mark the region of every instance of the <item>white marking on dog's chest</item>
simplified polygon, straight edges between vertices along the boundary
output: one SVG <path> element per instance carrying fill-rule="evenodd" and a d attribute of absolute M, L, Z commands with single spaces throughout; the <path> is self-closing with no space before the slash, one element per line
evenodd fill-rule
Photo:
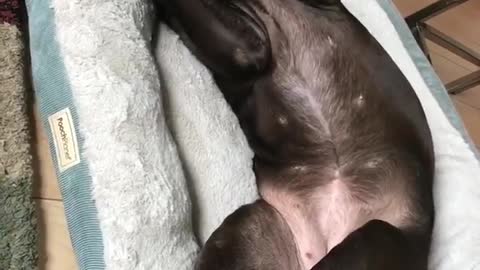
<path fill-rule="evenodd" d="M 365 97 L 363 95 L 359 95 L 354 101 L 354 103 L 353 101 L 354 105 L 360 108 L 364 106 L 365 104 Z"/>
<path fill-rule="evenodd" d="M 336 45 L 332 38 L 329 36 L 328 35 L 327 39 L 330 46 L 335 47 Z"/>
<path fill-rule="evenodd" d="M 279 117 L 278 115 L 278 120 L 277 120 L 278 122 L 282 127 L 286 127 L 288 124 L 288 120 L 286 116 L 282 115 L 280 115 Z"/>

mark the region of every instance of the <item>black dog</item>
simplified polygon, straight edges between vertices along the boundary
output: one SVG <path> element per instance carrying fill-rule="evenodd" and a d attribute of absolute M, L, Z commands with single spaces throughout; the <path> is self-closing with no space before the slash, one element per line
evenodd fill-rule
<path fill-rule="evenodd" d="M 170 24 L 181 36 L 189 48 L 213 73 L 217 82 L 236 114 L 255 154 L 255 171 L 262 200 L 242 207 L 228 217 L 209 239 L 203 248 L 196 267 L 202 270 L 327 270 L 425 270 L 427 265 L 434 214 L 432 192 L 434 162 L 431 135 L 421 106 L 412 88 L 390 57 L 362 25 L 336 0 L 169 0 L 159 3 L 167 12 Z"/>

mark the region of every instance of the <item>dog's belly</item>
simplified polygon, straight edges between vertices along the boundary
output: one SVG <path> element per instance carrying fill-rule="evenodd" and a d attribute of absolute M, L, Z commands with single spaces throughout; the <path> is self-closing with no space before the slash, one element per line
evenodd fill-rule
<path fill-rule="evenodd" d="M 306 198 L 271 186 L 261 185 L 260 191 L 263 198 L 279 212 L 287 222 L 295 238 L 299 258 L 303 264 L 304 269 L 310 269 L 319 261 L 333 248 L 341 242 L 353 231 L 359 228 L 372 219 L 377 219 L 385 221 L 399 228 L 408 224 L 408 208 L 401 194 L 380 197 L 366 201 L 361 201 L 352 195 L 347 181 L 343 179 L 332 179 L 327 183 L 317 188 Z"/>

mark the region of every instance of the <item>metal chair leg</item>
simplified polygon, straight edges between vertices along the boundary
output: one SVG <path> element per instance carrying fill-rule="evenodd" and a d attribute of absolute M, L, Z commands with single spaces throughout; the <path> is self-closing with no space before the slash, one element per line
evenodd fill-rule
<path fill-rule="evenodd" d="M 416 12 L 405 19 L 420 47 L 424 52 L 431 63 L 431 59 L 425 41 L 427 39 L 433 42 L 466 60 L 480 67 L 480 54 L 479 54 L 438 30 L 426 23 L 426 21 L 447 11 L 459 5 L 464 3 L 469 0 L 440 0 Z M 458 94 L 480 84 L 480 71 L 477 71 L 460 78 L 446 85 L 447 90 L 451 94 Z"/>

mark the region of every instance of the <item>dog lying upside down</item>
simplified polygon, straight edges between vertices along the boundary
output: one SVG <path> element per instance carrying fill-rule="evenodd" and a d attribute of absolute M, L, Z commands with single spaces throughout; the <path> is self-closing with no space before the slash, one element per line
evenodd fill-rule
<path fill-rule="evenodd" d="M 159 0 L 171 25 L 180 35 L 189 49 L 210 69 L 225 97 L 236 114 L 255 154 L 254 167 L 261 199 L 251 204 L 243 206 L 230 215 L 208 240 L 200 253 L 196 269 L 203 270 L 425 270 L 427 265 L 434 214 L 432 192 L 434 162 L 431 136 L 423 110 L 411 86 L 393 61 L 366 29 L 336 0 Z"/>

